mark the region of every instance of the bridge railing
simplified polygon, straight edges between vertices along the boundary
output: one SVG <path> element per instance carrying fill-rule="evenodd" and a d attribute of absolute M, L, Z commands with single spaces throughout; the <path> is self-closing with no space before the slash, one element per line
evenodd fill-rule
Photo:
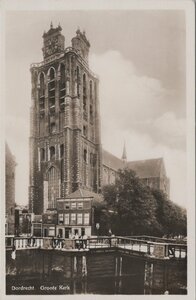
<path fill-rule="evenodd" d="M 182 259 L 187 257 L 187 247 L 185 244 L 167 243 L 163 242 L 161 243 L 139 239 L 124 237 L 116 236 L 118 237 L 99 236 L 101 237 L 93 237 L 85 239 L 66 239 L 54 237 L 12 237 L 6 238 L 6 247 L 15 250 L 22 249 L 35 248 L 64 250 L 79 249 L 92 249 L 105 248 L 116 247 L 128 251 L 136 253 L 137 252 L 144 254 L 148 256 L 160 258 L 177 258 Z"/>
<path fill-rule="evenodd" d="M 175 238 L 177 239 L 171 238 L 164 238 L 153 236 L 141 235 L 137 235 L 139 236 L 127 236 L 127 238 L 132 238 L 142 240 L 152 241 L 154 242 L 163 243 L 161 242 L 176 244 L 177 242 L 177 244 L 181 243 L 179 244 L 186 244 L 186 240 L 181 238 Z"/>
<path fill-rule="evenodd" d="M 124 237 L 117 237 L 117 246 L 124 249 L 146 253 L 148 255 L 152 257 L 163 258 L 186 258 L 187 256 L 187 245 L 185 244 L 181 244 L 152 241 L 145 240 L 136 238 Z"/>

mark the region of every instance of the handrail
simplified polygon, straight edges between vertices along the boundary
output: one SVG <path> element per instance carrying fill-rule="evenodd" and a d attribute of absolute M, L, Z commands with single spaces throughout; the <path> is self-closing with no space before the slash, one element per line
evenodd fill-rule
<path fill-rule="evenodd" d="M 171 243 L 169 242 L 173 243 L 177 243 L 179 242 L 178 239 L 174 239 L 170 238 L 165 238 L 153 236 L 142 235 L 139 235 L 135 236 L 127 236 L 130 238 L 143 239 L 154 240 L 158 240 L 165 241 Z M 184 239 L 184 243 L 186 244 L 187 243 Z M 182 241 L 182 239 L 179 239 L 180 240 Z"/>

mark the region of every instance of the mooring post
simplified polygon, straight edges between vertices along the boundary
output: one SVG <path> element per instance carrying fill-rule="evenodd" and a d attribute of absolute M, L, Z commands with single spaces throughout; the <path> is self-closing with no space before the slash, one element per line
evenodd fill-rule
<path fill-rule="evenodd" d="M 120 256 L 119 259 L 119 291 L 118 292 L 120 293 L 122 285 L 122 256 Z"/>
<path fill-rule="evenodd" d="M 85 295 L 87 292 L 87 262 L 86 257 L 84 254 L 82 257 L 82 291 Z"/>
<path fill-rule="evenodd" d="M 145 262 L 144 271 L 144 294 L 151 294 L 152 290 L 153 280 L 153 263 L 152 263 L 148 261 Z"/>

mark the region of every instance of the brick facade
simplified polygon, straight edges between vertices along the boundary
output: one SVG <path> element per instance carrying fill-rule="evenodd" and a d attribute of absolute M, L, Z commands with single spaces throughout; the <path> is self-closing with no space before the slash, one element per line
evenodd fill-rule
<path fill-rule="evenodd" d="M 44 61 L 40 63 L 31 65 L 32 91 L 31 114 L 30 155 L 30 171 L 29 204 L 30 211 L 39 214 L 43 212 L 48 208 L 55 208 L 56 204 L 56 198 L 64 197 L 81 187 L 94 192 L 99 192 L 101 187 L 101 172 L 102 168 L 100 136 L 100 121 L 98 92 L 98 79 L 90 70 L 88 66 L 88 56 L 90 45 L 86 38 L 85 34 L 77 30 L 76 35 L 72 40 L 72 47 L 64 48 L 64 38 L 61 32 L 61 27 L 54 28 L 51 24 L 50 30 L 43 35 L 44 45 L 43 49 L 44 57 Z"/>

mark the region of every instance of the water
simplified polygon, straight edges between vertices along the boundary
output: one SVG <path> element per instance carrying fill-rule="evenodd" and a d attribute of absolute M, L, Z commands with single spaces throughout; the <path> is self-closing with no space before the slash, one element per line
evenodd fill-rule
<path fill-rule="evenodd" d="M 149 263 L 143 259 L 127 256 L 119 255 L 116 251 L 104 252 L 102 250 L 99 252 L 64 252 L 56 250 L 45 250 L 35 249 L 33 250 L 16 250 L 16 260 L 11 259 L 11 251 L 6 251 L 7 256 L 6 261 L 7 274 L 6 281 L 6 290 L 7 294 L 27 294 L 31 295 L 64 294 L 101 294 L 105 295 L 120 294 L 163 294 L 165 290 L 169 288 L 171 293 L 180 294 L 184 294 L 183 286 L 186 286 L 186 266 L 182 265 L 171 264 L 171 273 L 169 267 L 162 263 Z M 169 282 L 165 282 L 165 273 L 166 269 L 168 273 L 167 275 Z"/>

